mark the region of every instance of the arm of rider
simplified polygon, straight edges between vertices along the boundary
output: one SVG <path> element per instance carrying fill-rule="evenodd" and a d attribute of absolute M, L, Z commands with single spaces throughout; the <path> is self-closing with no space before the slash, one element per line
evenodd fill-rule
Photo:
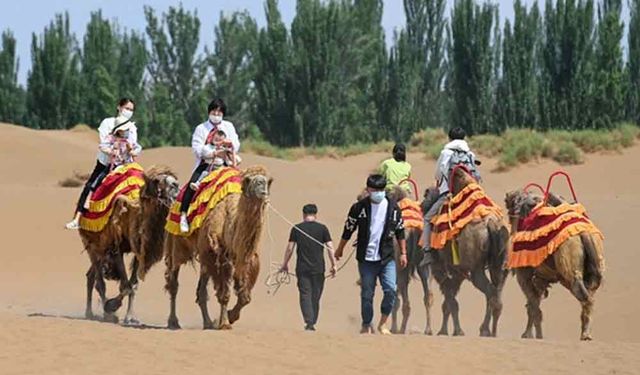
<path fill-rule="evenodd" d="M 287 272 L 288 274 L 289 270 L 288 265 L 291 258 L 292 257 L 295 246 L 295 242 L 291 241 L 287 243 L 287 246 L 285 252 L 284 260 L 282 265 L 280 269 L 280 272 Z"/>
<path fill-rule="evenodd" d="M 326 249 L 327 249 L 331 266 L 330 271 L 331 277 L 335 277 L 337 270 L 335 252 L 333 248 L 333 244 L 332 241 L 329 241 L 324 244 Z"/>
<path fill-rule="evenodd" d="M 212 158 L 215 148 L 211 145 L 206 144 L 206 140 L 208 135 L 208 130 L 203 125 L 199 125 L 194 132 L 192 138 L 192 150 L 196 157 L 201 159 L 205 159 Z"/>

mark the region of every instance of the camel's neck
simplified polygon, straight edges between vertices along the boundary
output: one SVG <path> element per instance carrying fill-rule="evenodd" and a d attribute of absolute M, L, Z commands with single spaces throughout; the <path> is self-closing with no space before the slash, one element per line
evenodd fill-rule
<path fill-rule="evenodd" d="M 141 199 L 142 214 L 140 218 L 141 222 L 140 233 L 141 234 L 140 249 L 141 255 L 143 260 L 141 266 L 143 274 L 154 264 L 162 258 L 164 242 L 164 228 L 169 208 L 156 199 L 147 199 Z"/>
<path fill-rule="evenodd" d="M 262 230 L 263 225 L 264 213 L 266 205 L 263 200 L 247 197 L 243 194 L 238 203 L 238 209 L 234 224 L 235 228 L 233 241 L 233 245 L 239 257 L 238 261 L 242 263 L 249 260 L 252 254 L 258 252 L 258 244 Z"/>

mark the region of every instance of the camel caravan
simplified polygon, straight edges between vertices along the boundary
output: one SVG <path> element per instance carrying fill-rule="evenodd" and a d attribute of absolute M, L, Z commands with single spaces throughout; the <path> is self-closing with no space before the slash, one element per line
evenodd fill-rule
<path fill-rule="evenodd" d="M 443 294 L 442 323 L 437 335 L 449 335 L 449 319 L 455 336 L 464 336 L 459 317 L 460 306 L 456 298 L 462 283 L 467 280 L 486 297 L 486 310 L 479 327 L 480 336 L 496 337 L 503 308 L 502 292 L 511 270 L 526 298 L 527 323 L 522 338 L 543 338 L 541 301 L 548 296 L 551 284 L 560 283 L 582 304 L 580 340 L 591 340 L 591 318 L 595 293 L 603 281 L 604 266 L 603 236 L 578 202 L 569 176 L 561 171 L 550 176 L 546 189 L 534 183 L 505 194 L 506 212 L 485 193 L 477 166 L 481 164 L 468 147 L 463 129 L 455 128 L 449 134 L 451 142 L 444 147 L 436 166 L 435 184 L 426 189 L 420 202 L 417 185 L 411 176 L 404 145 L 395 145 L 392 159 L 384 162 L 379 173 L 368 177 L 367 187 L 351 208 L 335 258 L 339 260 L 352 233 L 358 229 L 358 243 L 355 251 L 361 278 L 363 322 L 362 334 L 371 332 L 373 290 L 379 277 L 384 293 L 379 333 L 406 334 L 411 308 L 408 290 L 411 280 L 421 280 L 426 318 L 424 334 L 432 335 L 433 278 Z M 99 293 L 103 321 L 118 322 L 117 312 L 126 296 L 128 304 L 123 324 L 137 326 L 141 324 L 135 315 L 134 302 L 137 285 L 154 265 L 164 260 L 165 289 L 169 296 L 168 329 L 180 329 L 176 306 L 180 268 L 188 262 L 200 264 L 196 303 L 201 310 L 204 329 L 231 329 L 249 302 L 260 271 L 259 245 L 273 180 L 266 168 L 259 166 L 240 167 L 239 140 L 233 124 L 223 119 L 227 107 L 220 98 L 211 102 L 208 108 L 209 119 L 195 128 L 192 144 L 196 162 L 191 178 L 181 187 L 175 174 L 167 166 L 152 166 L 146 170 L 135 160 L 141 151 L 132 117 L 136 104 L 125 97 L 118 103 L 116 116 L 105 119 L 99 127 L 100 143 L 96 166 L 81 193 L 73 220 L 65 227 L 77 230 L 89 258 L 85 318 L 95 319 L 92 302 L 94 289 Z M 553 179 L 564 175 L 573 194 L 573 203 L 550 192 Z M 211 280 L 220 309 L 216 319 L 210 319 L 207 286 Z M 118 281 L 119 289 L 116 297 L 107 298 L 105 279 Z M 334 252 L 327 233 L 322 241 L 315 240 L 321 251 L 327 248 L 333 261 Z M 128 270 L 124 260 L 126 253 L 133 256 Z M 230 308 L 232 289 L 236 296 L 235 305 Z M 391 330 L 386 329 L 386 317 L 391 316 Z M 315 320 L 306 326 L 314 331 Z M 290 273 L 285 265 L 279 272 Z M 294 225 L 292 233 L 301 229 Z"/>

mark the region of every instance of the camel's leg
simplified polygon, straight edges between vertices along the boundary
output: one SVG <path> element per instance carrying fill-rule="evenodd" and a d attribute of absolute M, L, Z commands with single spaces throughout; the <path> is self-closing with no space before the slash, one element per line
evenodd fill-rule
<path fill-rule="evenodd" d="M 106 286 L 103 274 L 103 270 L 101 265 L 98 261 L 92 266 L 94 267 L 95 283 L 95 288 L 98 293 L 100 298 L 101 306 L 103 306 L 106 302 Z"/>
<path fill-rule="evenodd" d="M 246 267 L 246 274 L 239 277 L 234 277 L 234 286 L 237 296 L 237 302 L 233 309 L 229 311 L 229 322 L 232 324 L 239 319 L 241 310 L 251 302 L 251 292 L 256 283 L 259 272 L 259 257 L 254 256 Z"/>
<path fill-rule="evenodd" d="M 422 267 L 418 267 L 418 271 L 422 284 L 424 296 L 423 301 L 426 313 L 426 325 L 425 329 L 424 334 L 428 335 L 432 335 L 431 320 L 431 308 L 433 301 L 433 296 L 429 286 L 430 270 L 428 265 Z"/>
<path fill-rule="evenodd" d="M 524 338 L 534 338 L 532 330 L 535 325 L 537 339 L 543 338 L 541 323 L 542 321 L 542 312 L 540 308 L 540 305 L 543 293 L 536 288 L 533 282 L 534 268 L 528 268 L 524 269 L 518 269 L 516 273 L 518 282 L 527 300 L 526 306 L 528 319 L 525 331 L 521 337 Z"/>
<path fill-rule="evenodd" d="M 227 259 L 223 259 L 220 261 L 224 264 L 221 264 L 213 278 L 217 299 L 220 305 L 220 316 L 218 322 L 218 329 L 224 330 L 228 330 L 232 328 L 229 320 L 228 307 L 231 295 L 232 269 L 231 265 Z"/>
<path fill-rule="evenodd" d="M 492 306 L 492 315 L 493 320 L 492 325 L 492 329 L 491 333 L 492 337 L 497 337 L 498 325 L 499 319 L 503 310 L 502 293 L 508 275 L 508 271 L 501 268 L 496 270 L 490 270 L 491 277 L 492 283 L 496 290 L 496 294 Z"/>
<path fill-rule="evenodd" d="M 168 320 L 168 329 L 180 329 L 179 321 L 176 312 L 176 301 L 179 285 L 178 281 L 179 277 L 180 266 L 176 267 L 178 268 L 172 270 L 168 268 L 165 272 L 165 289 L 169 292 L 170 296 L 170 314 Z"/>
<path fill-rule="evenodd" d="M 496 290 L 487 277 L 483 269 L 475 269 L 471 275 L 471 280 L 474 286 L 484 294 L 486 298 L 486 307 L 485 316 L 480 328 L 480 336 L 485 337 L 492 336 L 489 327 L 492 314 L 493 306 L 495 303 Z"/>
<path fill-rule="evenodd" d="M 131 275 L 128 282 L 131 287 L 131 292 L 128 297 L 128 301 L 127 312 L 125 316 L 124 323 L 126 325 L 139 325 L 140 323 L 136 316 L 134 308 L 135 296 L 138 285 L 138 280 L 137 276 L 139 264 L 137 257 L 134 257 L 132 265 Z"/>
<path fill-rule="evenodd" d="M 402 320 L 399 333 L 405 334 L 407 329 L 408 322 L 411 311 L 411 309 L 408 292 L 410 277 L 409 272 L 405 271 L 406 272 L 401 272 L 398 276 L 398 294 L 401 298 L 402 302 Z M 399 301 L 396 301 L 396 306 L 399 306 Z"/>
<path fill-rule="evenodd" d="M 203 329 L 207 330 L 214 329 L 214 325 L 209 315 L 207 303 L 208 299 L 207 284 L 210 279 L 210 275 L 201 267 L 200 276 L 197 288 L 197 294 L 196 302 L 199 306 L 202 314 L 203 324 Z"/>
<path fill-rule="evenodd" d="M 461 327 L 459 317 L 459 305 L 456 299 L 456 296 L 464 279 L 461 275 L 455 275 L 451 280 L 450 287 L 445 294 L 445 298 L 448 302 L 448 307 L 452 317 L 454 327 L 454 331 L 453 336 L 464 336 L 464 332 Z"/>
<path fill-rule="evenodd" d="M 123 254 L 118 254 L 115 259 L 116 259 L 116 271 L 120 279 L 119 284 L 119 294 L 115 297 L 107 300 L 104 306 L 105 315 L 110 315 L 115 313 L 122 305 L 122 301 L 124 297 L 129 295 L 132 293 L 132 289 L 128 279 Z"/>
<path fill-rule="evenodd" d="M 95 319 L 92 309 L 92 303 L 93 289 L 95 285 L 96 281 L 96 274 L 93 263 L 86 274 L 87 282 L 87 296 L 86 301 L 85 318 L 91 320 Z"/>
<path fill-rule="evenodd" d="M 582 302 L 581 321 L 582 324 L 581 329 L 581 340 L 585 341 L 589 341 L 593 339 L 591 333 L 591 316 L 593 309 L 593 300 L 594 299 L 590 298 L 586 301 Z"/>

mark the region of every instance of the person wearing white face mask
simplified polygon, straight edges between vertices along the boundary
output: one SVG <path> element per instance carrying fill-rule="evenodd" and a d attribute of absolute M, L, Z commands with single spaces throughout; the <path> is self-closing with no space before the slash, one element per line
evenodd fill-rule
<path fill-rule="evenodd" d="M 387 198 L 385 192 L 387 182 L 384 176 L 377 174 L 368 176 L 367 185 L 368 196 L 357 202 L 351 206 L 340 242 L 335 254 L 335 258 L 339 259 L 343 256 L 344 248 L 354 232 L 358 230 L 356 256 L 360 275 L 362 328 L 361 333 L 372 333 L 373 301 L 377 278 L 379 279 L 384 293 L 381 305 L 381 315 L 378 325 L 378 332 L 382 334 L 391 334 L 386 323 L 395 303 L 396 293 L 396 272 L 394 240 L 398 242 L 400 254 L 398 258 L 401 269 L 407 266 L 406 244 L 402 216 L 397 203 Z"/>
<path fill-rule="evenodd" d="M 181 206 L 180 230 L 183 234 L 189 232 L 189 221 L 187 216 L 188 210 L 195 192 L 190 185 L 196 182 L 203 171 L 208 169 L 214 158 L 219 157 L 224 157 L 223 151 L 218 151 L 213 144 L 213 138 L 217 131 L 222 131 L 230 142 L 236 155 L 240 148 L 239 138 L 234 125 L 230 122 L 223 119 L 226 112 L 226 105 L 222 99 L 218 98 L 211 101 L 208 107 L 208 120 L 197 126 L 192 137 L 192 150 L 196 159 L 196 164 L 182 199 Z"/>
<path fill-rule="evenodd" d="M 89 178 L 85 184 L 76 206 L 73 220 L 66 224 L 65 227 L 72 230 L 79 229 L 79 219 L 81 214 L 85 209 L 85 205 L 90 192 L 96 189 L 109 172 L 112 165 L 112 156 L 116 151 L 112 148 L 106 147 L 110 142 L 110 138 L 119 130 L 127 128 L 127 142 L 133 146 L 129 154 L 135 157 L 142 151 L 137 141 L 137 129 L 134 122 L 131 121 L 135 108 L 135 104 L 133 100 L 129 98 L 121 98 L 118 103 L 116 116 L 107 118 L 102 121 L 98 129 L 100 141 L 98 149 L 96 165 Z"/>

